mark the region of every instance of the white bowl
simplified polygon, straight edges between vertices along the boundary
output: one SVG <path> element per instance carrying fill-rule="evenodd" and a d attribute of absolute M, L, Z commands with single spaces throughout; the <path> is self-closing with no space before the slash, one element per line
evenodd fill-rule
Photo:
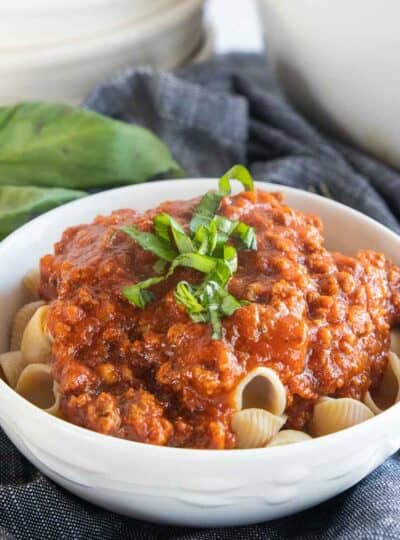
<path fill-rule="evenodd" d="M 12 48 L 36 47 L 51 43 L 61 43 L 68 40 L 78 40 L 126 25 L 127 20 L 131 24 L 156 14 L 162 12 L 180 2 L 180 0 L 87 0 L 83 2 L 79 0 L 14 0 L 10 2 L 0 2 L 0 51 Z"/>
<path fill-rule="evenodd" d="M 364 423 L 341 432 L 291 446 L 248 450 L 196 450 L 159 447 L 119 439 L 89 431 L 52 417 L 29 403 L 0 380 L 0 425 L 23 454 L 51 479 L 77 495 L 111 510 L 135 517 L 158 522 L 196 526 L 237 525 L 273 519 L 307 508 L 338 494 L 361 480 L 400 447 L 400 404 Z M 91 196 L 47 213 L 19 229 L 0 244 L 0 259 L 8 263 L 0 265 L 0 350 L 6 351 L 9 326 L 14 313 L 24 300 L 20 280 L 26 271 L 36 265 L 41 255 L 50 251 L 65 227 L 89 221 L 97 214 L 128 206 L 143 210 L 171 198 L 187 199 L 217 186 L 214 179 L 166 181 L 122 188 Z M 302 210 L 319 214 L 325 223 L 328 248 L 354 254 L 359 248 L 372 248 L 383 252 L 400 264 L 400 238 L 381 225 L 351 209 L 327 199 L 306 192 L 270 184 L 260 184 L 260 188 L 284 191 L 289 204 Z"/>
<path fill-rule="evenodd" d="M 149 65 L 161 69 L 171 69 L 181 64 L 200 44 L 203 31 L 202 20 L 204 0 L 186 0 L 163 12 L 135 24 L 128 23 L 112 32 L 106 33 L 94 38 L 70 42 L 62 45 L 39 48 L 29 48 L 0 55 L 0 104 L 14 103 L 20 100 L 38 100 L 79 102 L 103 79 L 113 73 L 125 68 L 140 65 Z"/>
<path fill-rule="evenodd" d="M 208 24 L 203 30 L 202 38 L 200 46 L 187 58 L 183 61 L 182 67 L 183 67 L 189 64 L 195 64 L 199 63 L 204 62 L 211 59 L 215 53 L 215 33 L 214 29 L 212 25 Z"/>
<path fill-rule="evenodd" d="M 267 52 L 271 64 L 287 96 L 293 104 L 317 123 L 339 136 L 344 137 L 395 166 L 400 168 L 400 129 L 398 119 L 400 115 L 400 82 L 398 53 L 400 46 L 400 34 L 398 26 L 400 15 L 400 3 L 395 0 L 271 0 L 258 0 L 264 27 Z"/>

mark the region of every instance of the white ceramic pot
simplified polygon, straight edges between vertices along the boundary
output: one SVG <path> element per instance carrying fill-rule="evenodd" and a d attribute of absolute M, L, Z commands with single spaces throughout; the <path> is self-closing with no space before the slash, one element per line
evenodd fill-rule
<path fill-rule="evenodd" d="M 97 35 L 124 25 L 128 22 L 132 24 L 144 18 L 152 16 L 171 8 L 182 0 L 50 0 L 14 0 L 10 2 L 0 2 L 0 50 L 31 48 L 53 43 L 61 43 L 66 41 L 83 39 Z"/>
<path fill-rule="evenodd" d="M 400 404 L 364 423 L 338 433 L 294 445 L 248 450 L 196 450 L 159 447 L 119 439 L 89 431 L 53 417 L 27 402 L 0 380 L 0 425 L 25 456 L 53 480 L 79 496 L 104 507 L 127 515 L 152 521 L 193 526 L 239 525 L 273 519 L 307 508 L 338 494 L 361 480 L 400 447 Z M 16 310 L 25 300 L 20 281 L 27 270 L 35 266 L 42 255 L 50 251 L 66 227 L 90 221 L 98 214 L 129 206 L 141 210 L 154 206 L 167 199 L 194 197 L 216 187 L 217 180 L 200 179 L 158 182 L 122 188 L 91 196 L 47 213 L 19 229 L 0 244 L 0 260 L 8 262 L 0 266 L 0 351 L 6 351 L 10 324 Z M 400 264 L 400 238 L 389 230 L 354 210 L 310 193 L 275 185 L 260 184 L 261 188 L 283 191 L 289 204 L 298 209 L 319 214 L 324 221 L 327 248 L 351 254 L 362 248 L 371 248 L 383 252 Z M 364 509 L 368 513 L 368 499 Z"/>
<path fill-rule="evenodd" d="M 306 0 L 258 0 L 264 28 L 268 57 L 281 85 L 291 102 L 314 121 L 338 135 L 344 137 L 397 167 L 400 167 L 400 64 L 399 60 L 400 38 L 399 26 L 400 3 L 396 0 Z"/>
<path fill-rule="evenodd" d="M 161 69 L 171 69 L 178 66 L 197 49 L 201 42 L 203 31 L 202 21 L 204 0 L 184 0 L 165 12 L 135 24 L 125 26 L 96 38 L 81 40 L 63 45 L 29 49 L 0 54 L 0 103 L 5 104 L 23 100 L 65 101 L 75 103 L 80 102 L 94 86 L 107 76 L 124 68 L 142 65 L 149 65 Z"/>

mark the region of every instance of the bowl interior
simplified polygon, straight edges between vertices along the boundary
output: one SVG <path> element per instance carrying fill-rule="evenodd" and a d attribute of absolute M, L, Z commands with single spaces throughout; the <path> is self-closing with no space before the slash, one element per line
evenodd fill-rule
<path fill-rule="evenodd" d="M 28 270 L 37 266 L 41 256 L 53 250 L 54 243 L 59 240 L 66 227 L 83 223 L 89 223 L 97 214 L 107 214 L 116 209 L 130 207 L 141 211 L 152 207 L 167 199 L 189 199 L 216 187 L 216 180 L 208 179 L 163 181 L 116 189 L 88 197 L 49 212 L 30 222 L 5 239 L 0 245 L 0 257 L 8 263 L 0 266 L 0 300 L 2 307 L 0 314 L 0 351 L 6 351 L 8 347 L 9 325 L 16 310 L 25 300 L 25 294 L 21 285 L 21 279 Z M 400 238 L 391 231 L 369 218 L 349 208 L 325 198 L 299 190 L 260 182 L 257 186 L 265 190 L 284 192 L 287 203 L 294 208 L 319 215 L 324 223 L 325 238 L 328 249 L 351 255 L 362 249 L 371 249 L 382 252 L 400 265 Z"/>

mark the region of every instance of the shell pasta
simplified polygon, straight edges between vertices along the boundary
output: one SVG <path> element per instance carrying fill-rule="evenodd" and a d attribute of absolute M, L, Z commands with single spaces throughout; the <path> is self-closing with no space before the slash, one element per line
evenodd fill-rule
<path fill-rule="evenodd" d="M 20 309 L 18 311 L 14 319 L 11 332 L 10 345 L 10 351 L 16 351 L 21 349 L 22 339 L 25 330 L 29 322 L 38 309 L 44 305 L 44 302 L 40 301 L 36 301 L 25 305 Z"/>
<path fill-rule="evenodd" d="M 39 298 L 39 293 L 40 275 L 39 270 L 36 268 L 27 272 L 23 279 L 23 284 L 26 290 L 30 293 L 33 298 Z"/>
<path fill-rule="evenodd" d="M 48 305 L 43 305 L 36 310 L 26 326 L 23 333 L 21 343 L 21 350 L 22 356 L 26 364 L 41 362 L 49 357 L 51 353 L 51 339 L 46 326 L 46 319 L 48 311 Z"/>
<path fill-rule="evenodd" d="M 16 386 L 20 375 L 26 365 L 23 359 L 20 351 L 9 351 L 11 352 L 0 354 L 0 364 L 3 371 L 5 377 L 7 381 L 11 387 L 15 388 Z"/>
<path fill-rule="evenodd" d="M 47 328 L 47 322 L 48 306 L 42 301 L 35 301 L 25 305 L 17 311 L 12 324 L 10 338 L 10 352 L 0 354 L 0 365 L 5 378 L 9 385 L 18 393 L 33 404 L 58 417 L 62 417 L 60 405 L 60 396 L 52 374 L 52 369 L 49 362 L 51 351 L 52 340 Z M 23 281 L 23 283 L 32 295 L 37 293 L 39 281 L 39 271 L 31 271 Z"/>

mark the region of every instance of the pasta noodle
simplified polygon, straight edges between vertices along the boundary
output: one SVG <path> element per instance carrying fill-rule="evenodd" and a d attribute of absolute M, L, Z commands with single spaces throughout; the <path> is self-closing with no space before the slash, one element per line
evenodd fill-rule
<path fill-rule="evenodd" d="M 60 406 L 59 407 L 60 400 L 59 395 L 55 388 L 54 382 L 50 366 L 41 362 L 36 364 L 30 364 L 24 368 L 18 380 L 15 390 L 28 401 L 54 415 L 59 416 Z"/>
<path fill-rule="evenodd" d="M 233 414 L 231 425 L 232 429 L 236 436 L 236 447 L 242 449 L 262 447 L 266 445 L 278 432 L 282 427 L 286 421 L 286 417 L 278 416 L 274 415 L 267 411 L 260 409 L 251 408 L 239 411 Z"/>
<path fill-rule="evenodd" d="M 311 437 L 307 434 L 301 431 L 286 429 L 288 430 L 283 430 L 278 433 L 271 441 L 267 446 L 279 446 L 300 443 L 298 442 L 303 442 L 307 440 L 311 440 Z"/>
<path fill-rule="evenodd" d="M 14 389 L 21 373 L 26 365 L 23 359 L 20 351 L 13 351 L 1 354 L 0 355 L 0 364 L 7 382 Z"/>
<path fill-rule="evenodd" d="M 377 391 L 375 392 L 373 398 L 370 392 L 367 392 L 364 402 L 371 410 L 375 415 L 380 413 L 394 404 L 400 401 L 400 359 L 396 353 L 390 351 L 388 358 L 388 363 L 386 368 L 380 385 Z"/>
<path fill-rule="evenodd" d="M 21 349 L 22 337 L 25 329 L 28 323 L 39 307 L 43 306 L 45 302 L 39 301 L 27 304 L 20 308 L 15 316 L 13 323 L 11 332 L 10 347 L 10 351 L 16 351 Z"/>
<path fill-rule="evenodd" d="M 48 305 L 44 305 L 38 308 L 28 323 L 24 331 L 22 339 L 21 348 L 22 356 L 26 364 L 43 362 L 51 355 L 51 339 L 46 327 L 46 320 L 48 312 Z"/>
<path fill-rule="evenodd" d="M 284 413 L 286 406 L 286 390 L 275 371 L 269 368 L 263 367 L 257 367 L 249 373 L 240 383 L 236 389 L 234 397 L 235 406 L 238 410 L 250 408 L 263 409 L 270 412 L 274 415 L 280 416 Z"/>
<path fill-rule="evenodd" d="M 391 342 L 390 347 L 391 351 L 398 355 L 400 355 L 400 330 L 398 329 L 394 329 L 396 330 L 391 330 L 390 336 L 391 338 Z"/>
<path fill-rule="evenodd" d="M 337 399 L 329 398 L 325 398 L 318 401 L 314 408 L 313 417 L 311 421 L 310 431 L 313 436 L 321 436 L 330 434 L 353 426 L 373 417 L 374 415 L 370 409 L 366 405 L 361 402 L 351 398 L 341 398 Z"/>
<path fill-rule="evenodd" d="M 27 291 L 29 291 L 34 298 L 38 298 L 39 294 L 40 274 L 38 269 L 32 269 L 26 273 L 23 279 L 23 284 Z"/>

